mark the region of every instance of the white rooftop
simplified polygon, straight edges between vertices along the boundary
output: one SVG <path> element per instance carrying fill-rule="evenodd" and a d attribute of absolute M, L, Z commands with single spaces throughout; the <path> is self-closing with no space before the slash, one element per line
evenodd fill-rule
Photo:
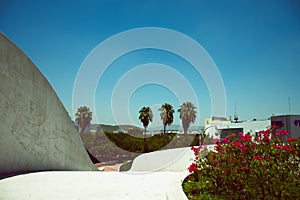
<path fill-rule="evenodd" d="M 96 199 L 115 200 L 132 200 L 136 199 L 151 200 L 187 200 L 181 186 L 183 180 L 188 174 L 187 168 L 194 158 L 190 147 L 182 148 L 172 149 L 143 154 L 134 160 L 131 170 L 127 172 L 93 172 L 89 171 L 65 172 L 60 171 L 46 172 L 42 172 L 20 175 L 0 180 L 0 189 L 1 199 L 10 200 L 40 200 L 75 199 L 92 200 Z"/>
<path fill-rule="evenodd" d="M 181 188 L 181 182 L 186 174 L 177 172 L 166 172 L 144 173 L 140 172 L 134 173 L 108 172 L 40 172 L 25 175 L 21 175 L 6 179 L 0 181 L 0 189 L 1 199 L 10 200 L 42 200 L 71 200 L 75 199 L 90 200 L 98 199 L 113 200 L 131 200 L 135 199 L 152 200 L 160 200 L 173 199 L 184 200 L 186 198 Z"/>

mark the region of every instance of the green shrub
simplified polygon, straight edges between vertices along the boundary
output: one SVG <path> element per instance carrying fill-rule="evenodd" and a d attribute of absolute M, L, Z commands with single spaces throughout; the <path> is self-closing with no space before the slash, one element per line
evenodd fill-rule
<path fill-rule="evenodd" d="M 153 136 L 149 137 L 146 138 L 146 140 L 147 152 L 151 152 L 167 148 L 175 148 L 189 146 L 198 145 L 199 143 L 199 135 L 190 135 L 188 136 L 189 138 L 186 143 L 186 140 L 183 136 L 179 138 L 177 138 L 177 134 L 173 133 L 170 133 L 166 134 L 157 134 Z M 126 133 L 110 133 L 106 132 L 105 134 L 108 139 L 114 144 L 118 147 L 122 149 L 130 152 L 141 153 L 145 153 L 144 150 L 144 138 L 136 137 L 134 137 Z"/>
<path fill-rule="evenodd" d="M 143 153 L 144 149 L 144 142 L 143 138 L 139 137 L 134 137 L 126 133 L 113 133 L 109 132 L 101 133 L 98 132 L 93 134 L 91 133 L 85 133 L 83 137 L 83 141 L 86 147 L 92 155 L 102 162 L 110 161 L 125 162 L 129 160 L 133 160 L 137 156 Z M 174 133 L 169 133 L 165 135 L 163 134 L 158 134 L 147 138 L 146 142 L 147 144 L 148 152 L 157 151 L 157 150 L 183 147 L 195 145 L 199 145 L 199 135 L 189 135 L 187 140 L 183 135 L 180 137 Z"/>
<path fill-rule="evenodd" d="M 189 168 L 191 174 L 185 180 L 183 184 L 183 188 L 189 199 L 286 199 L 300 199 L 300 142 L 296 139 L 289 138 L 287 131 L 279 131 L 273 135 L 271 140 L 272 130 L 267 130 L 260 132 L 254 140 L 250 135 L 239 134 L 237 135 L 233 134 L 224 139 L 224 143 L 219 143 L 215 148 L 215 152 L 205 152 L 205 147 L 191 147 L 195 154 L 195 160 Z"/>

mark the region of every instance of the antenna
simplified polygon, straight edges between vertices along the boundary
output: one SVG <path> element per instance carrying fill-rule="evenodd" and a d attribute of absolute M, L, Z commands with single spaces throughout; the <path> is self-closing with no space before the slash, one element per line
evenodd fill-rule
<path fill-rule="evenodd" d="M 237 112 L 237 103 L 235 99 L 235 108 L 234 119 L 236 124 L 238 120 L 238 116 L 236 110 Z"/>
<path fill-rule="evenodd" d="M 237 104 L 235 99 L 235 115 L 236 113 L 236 104 Z"/>
<path fill-rule="evenodd" d="M 291 113 L 291 109 L 290 96 L 288 98 L 289 113 L 290 114 Z"/>

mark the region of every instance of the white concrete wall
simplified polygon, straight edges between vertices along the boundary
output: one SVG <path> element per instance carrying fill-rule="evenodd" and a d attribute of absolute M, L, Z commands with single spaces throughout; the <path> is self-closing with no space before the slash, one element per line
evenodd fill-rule
<path fill-rule="evenodd" d="M 139 155 L 139 156 L 134 159 L 131 168 L 128 172 L 184 172 L 188 173 L 188 168 L 195 158 L 194 153 L 191 149 L 191 147 L 181 147 L 183 148 L 178 148 L 163 150 L 156 151 Z M 215 145 L 206 145 L 207 150 L 210 151 L 215 151 L 214 148 Z"/>
<path fill-rule="evenodd" d="M 23 52 L 4 36 L 0 32 L 0 174 L 16 173 L 29 171 L 52 170 L 93 170 L 94 167 L 90 160 L 82 142 L 72 122 L 65 109 L 47 80 Z"/>
<path fill-rule="evenodd" d="M 191 147 L 184 147 L 182 148 L 177 148 L 173 149 L 161 150 L 143 154 L 139 156 L 134 159 L 130 170 L 128 171 L 135 172 L 155 172 L 159 171 L 161 172 L 165 171 L 174 172 L 178 172 L 187 171 L 188 168 L 194 159 L 194 155 L 192 149 L 191 151 Z"/>

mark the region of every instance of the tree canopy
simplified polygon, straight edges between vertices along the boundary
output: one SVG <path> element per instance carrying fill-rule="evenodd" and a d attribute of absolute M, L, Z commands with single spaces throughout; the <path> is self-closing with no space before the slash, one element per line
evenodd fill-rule
<path fill-rule="evenodd" d="M 172 105 L 167 103 L 165 103 L 157 110 L 160 111 L 160 116 L 163 122 L 164 130 L 164 135 L 166 132 L 166 128 L 167 124 L 169 127 L 173 122 L 173 113 L 175 112 Z"/>
<path fill-rule="evenodd" d="M 82 136 L 85 131 L 86 128 L 90 123 L 92 119 L 92 113 L 88 107 L 86 106 L 82 106 L 78 108 L 76 114 L 75 112 L 76 120 L 75 118 L 76 123 L 80 126 L 80 135 Z"/>
<path fill-rule="evenodd" d="M 183 103 L 178 110 L 178 111 L 180 114 L 180 116 L 179 116 L 182 121 L 182 125 L 184 130 L 184 134 L 187 135 L 187 131 L 190 125 L 190 123 L 194 123 L 196 118 L 196 108 L 191 102 L 187 101 L 188 102 Z"/>

